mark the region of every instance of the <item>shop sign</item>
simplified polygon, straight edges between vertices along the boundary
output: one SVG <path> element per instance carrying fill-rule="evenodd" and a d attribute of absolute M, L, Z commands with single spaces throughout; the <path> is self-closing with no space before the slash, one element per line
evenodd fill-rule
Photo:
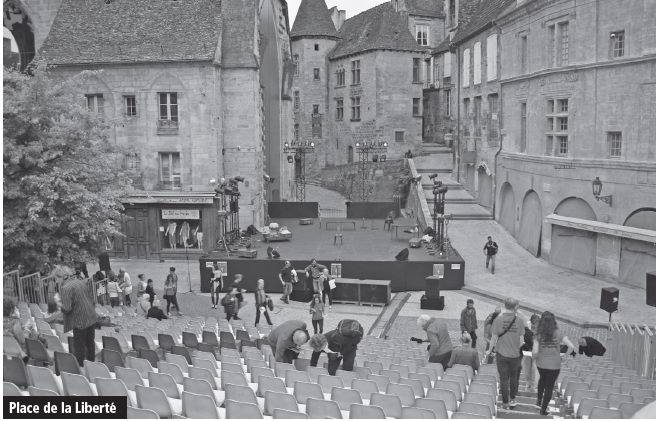
<path fill-rule="evenodd" d="M 196 220 L 200 219 L 199 210 L 195 209 L 162 209 L 162 219 L 192 219 Z"/>

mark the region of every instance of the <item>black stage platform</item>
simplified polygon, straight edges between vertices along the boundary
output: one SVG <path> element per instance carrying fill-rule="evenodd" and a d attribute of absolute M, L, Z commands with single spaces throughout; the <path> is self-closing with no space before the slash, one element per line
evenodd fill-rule
<path fill-rule="evenodd" d="M 303 269 L 308 266 L 312 257 L 330 269 L 332 263 L 341 263 L 342 278 L 384 280 L 391 280 L 392 292 L 425 290 L 425 277 L 434 275 L 434 265 L 439 264 L 444 265 L 440 269 L 444 276 L 440 283 L 441 290 L 458 290 L 464 286 L 465 261 L 456 253 L 451 253 L 448 259 L 429 255 L 424 247 L 409 249 L 410 253 L 407 261 L 400 262 L 395 260 L 396 253 L 409 246 L 407 241 L 414 236 L 399 229 L 397 239 L 394 231 L 384 230 L 384 219 L 356 220 L 356 230 L 352 229 L 352 224 L 344 225 L 341 231 L 343 245 L 337 238 L 337 245 L 334 244 L 337 230 L 333 223 L 327 229 L 317 218 L 312 225 L 300 225 L 298 219 L 272 219 L 282 227 L 286 225 L 294 237 L 289 241 L 280 241 L 267 244 L 260 233 L 252 238 L 253 246 L 257 251 L 257 257 L 253 259 L 231 256 L 227 258 L 225 252 L 216 252 L 204 256 L 199 260 L 201 276 L 201 292 L 210 292 L 211 262 L 226 262 L 228 275 L 225 279 L 230 283 L 236 273 L 244 275 L 243 288 L 253 291 L 258 278 L 265 279 L 266 290 L 273 293 L 282 292 L 282 286 L 277 275 L 287 259 L 299 273 L 299 282 L 294 289 L 303 288 L 305 284 Z M 266 249 L 270 245 L 280 252 L 280 259 L 268 259 Z"/>

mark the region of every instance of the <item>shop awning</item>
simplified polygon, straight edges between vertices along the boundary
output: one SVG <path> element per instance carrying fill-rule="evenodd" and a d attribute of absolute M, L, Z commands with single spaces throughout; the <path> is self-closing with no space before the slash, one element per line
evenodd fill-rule
<path fill-rule="evenodd" d="M 654 243 L 656 243 L 656 231 L 637 228 L 633 227 L 614 224 L 610 224 L 601 222 L 552 214 L 546 217 L 546 221 L 551 224 L 604 234 L 618 237 L 627 238 Z"/>
<path fill-rule="evenodd" d="M 143 204 L 150 203 L 173 204 L 212 204 L 215 197 L 215 192 L 187 192 L 147 191 L 133 192 L 123 200 L 123 203 L 128 204 Z"/>

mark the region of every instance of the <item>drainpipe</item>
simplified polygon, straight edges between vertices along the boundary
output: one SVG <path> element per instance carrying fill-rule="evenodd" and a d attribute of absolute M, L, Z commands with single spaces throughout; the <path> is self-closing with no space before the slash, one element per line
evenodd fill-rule
<path fill-rule="evenodd" d="M 496 212 L 496 203 L 498 185 L 497 181 L 498 173 L 497 167 L 498 157 L 503 147 L 503 137 L 501 133 L 501 119 L 503 116 L 502 110 L 503 110 L 501 75 L 501 60 L 497 60 L 497 80 L 499 81 L 498 98 L 498 111 L 497 122 L 499 125 L 498 135 L 499 133 L 499 146 L 494 156 L 494 166 L 495 176 L 493 180 L 494 191 L 493 202 L 493 219 L 495 218 Z M 497 29 L 497 54 L 500 59 L 501 56 L 501 41 L 500 43 L 501 30 L 495 21 L 492 22 L 493 27 Z"/>
<path fill-rule="evenodd" d="M 460 73 L 460 51 L 459 47 L 456 47 L 456 71 L 457 73 L 455 78 L 456 82 L 457 100 L 457 109 L 456 130 L 457 136 L 455 156 L 456 160 L 456 181 L 460 183 L 460 163 L 461 159 L 460 154 L 460 92 L 460 79 L 459 81 Z M 451 51 L 449 48 L 449 54 Z"/>

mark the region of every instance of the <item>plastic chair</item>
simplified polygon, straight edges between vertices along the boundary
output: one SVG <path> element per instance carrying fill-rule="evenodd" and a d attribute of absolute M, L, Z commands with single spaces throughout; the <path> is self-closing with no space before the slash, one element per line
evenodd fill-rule
<path fill-rule="evenodd" d="M 216 404 L 213 398 L 209 396 L 192 393 L 187 391 L 182 391 L 182 415 L 189 418 L 202 419 L 216 419 L 220 418 Z"/>
<path fill-rule="evenodd" d="M 122 354 L 124 353 L 121 347 L 117 338 L 112 336 L 102 336 L 102 341 L 103 349 L 106 349 L 115 351 Z"/>
<path fill-rule="evenodd" d="M 412 389 L 415 397 L 425 397 L 425 392 L 424 387 L 421 381 L 417 379 L 401 378 L 399 384 L 405 385 L 409 385 Z"/>
<path fill-rule="evenodd" d="M 336 402 L 329 400 L 318 399 L 312 398 L 308 398 L 306 402 L 306 412 L 310 419 L 323 419 L 328 417 L 338 419 L 342 419 L 342 414 L 339 406 Z"/>
<path fill-rule="evenodd" d="M 455 364 L 445 373 L 449 374 L 449 371 L 463 371 L 466 373 L 467 377 L 468 383 L 471 382 L 474 377 L 474 371 L 472 367 L 468 365 L 459 364 Z"/>
<path fill-rule="evenodd" d="M 438 380 L 434 385 L 434 389 L 442 389 L 451 390 L 455 395 L 458 401 L 462 401 L 464 393 L 461 387 L 460 383 L 452 381 L 444 380 Z"/>
<path fill-rule="evenodd" d="M 58 336 L 48 334 L 44 334 L 43 337 L 45 338 L 47 346 L 48 349 L 54 352 L 62 352 L 66 353 L 67 352 Z"/>
<path fill-rule="evenodd" d="M 642 387 L 643 386 L 639 383 L 633 382 L 624 382 L 620 383 L 620 393 L 623 394 L 630 394 L 631 390 L 634 389 L 641 389 Z"/>
<path fill-rule="evenodd" d="M 432 387 L 432 383 L 431 379 L 429 375 L 424 373 L 409 373 L 408 378 L 408 379 L 420 381 L 422 388 L 427 389 L 431 388 Z"/>
<path fill-rule="evenodd" d="M 457 412 L 470 414 L 482 416 L 488 419 L 492 419 L 493 414 L 491 409 L 487 405 L 475 403 L 467 402 L 462 402 L 459 407 Z"/>
<path fill-rule="evenodd" d="M 444 382 L 450 382 L 458 384 L 463 395 L 467 392 L 467 386 L 468 386 L 465 373 L 461 372 L 462 375 L 454 374 L 445 374 L 436 384 Z"/>
<path fill-rule="evenodd" d="M 204 330 L 202 333 L 202 342 L 207 345 L 218 348 L 219 346 L 219 342 L 215 333 L 213 332 Z"/>
<path fill-rule="evenodd" d="M 611 385 L 603 384 L 601 385 L 600 385 L 597 391 L 597 398 L 600 399 L 607 399 L 610 394 L 615 393 L 620 393 L 619 385 L 618 387 L 616 387 Z"/>
<path fill-rule="evenodd" d="M 173 377 L 177 384 L 182 384 L 185 377 L 182 372 L 179 366 L 171 363 L 168 363 L 164 361 L 160 361 L 158 367 L 158 372 L 171 375 Z M 148 375 L 146 372 L 146 376 Z"/>
<path fill-rule="evenodd" d="M 390 378 L 382 375 L 377 375 L 373 374 L 368 376 L 367 375 L 367 380 L 369 380 L 375 382 L 380 390 L 386 390 L 387 386 L 390 382 Z"/>
<path fill-rule="evenodd" d="M 567 397 L 568 402 L 569 402 L 575 390 L 580 389 L 588 390 L 590 389 L 588 384 L 581 382 L 575 382 L 571 381 L 566 384 L 564 395 Z"/>
<path fill-rule="evenodd" d="M 138 356 L 139 358 L 147 360 L 151 365 L 151 366 L 155 367 L 157 366 L 160 359 L 159 356 L 155 350 L 147 349 L 143 349 L 143 348 L 136 351 L 138 352 Z"/>
<path fill-rule="evenodd" d="M 62 372 L 61 377 L 63 385 L 63 391 L 65 396 L 96 396 L 97 394 L 92 388 L 87 378 L 79 374 L 74 374 L 66 372 Z"/>
<path fill-rule="evenodd" d="M 192 359 L 191 354 L 187 348 L 183 346 L 174 345 L 172 346 L 171 347 L 171 353 L 175 355 L 179 355 L 184 357 L 189 365 L 193 364 L 192 363 Z"/>
<path fill-rule="evenodd" d="M 308 418 L 307 414 L 300 412 L 284 410 L 285 409 L 275 409 L 273 413 L 273 419 L 308 419 Z"/>
<path fill-rule="evenodd" d="M 407 406 L 413 406 L 415 401 L 415 393 L 411 385 L 393 383 L 389 383 L 387 387 L 386 393 L 389 395 L 396 395 L 401 399 L 402 405 Z"/>
<path fill-rule="evenodd" d="M 331 394 L 331 400 L 337 402 L 340 409 L 344 411 L 348 411 L 352 403 L 359 404 L 364 403 L 360 394 L 357 390 L 343 388 L 337 387 L 333 387 Z"/>
<path fill-rule="evenodd" d="M 241 402 L 230 400 L 225 400 L 226 414 L 226 419 L 263 419 L 262 413 L 257 405 L 250 403 Z"/>
<path fill-rule="evenodd" d="M 175 399 L 180 399 L 180 392 L 178 386 L 173 377 L 167 374 L 162 373 L 148 372 L 149 387 L 153 388 L 157 388 L 161 389 L 165 393 L 167 397 Z M 136 390 L 139 385 L 135 385 L 135 392 Z"/>
<path fill-rule="evenodd" d="M 200 379 L 194 379 L 185 377 L 183 381 L 184 390 L 192 393 L 197 394 L 209 396 L 214 400 L 216 406 L 222 406 L 224 399 L 224 394 L 213 389 L 211 385 L 206 380 Z"/>
<path fill-rule="evenodd" d="M 610 408 L 607 400 L 603 399 L 583 398 L 579 404 L 578 409 L 576 413 L 577 418 L 589 417 L 593 407 Z"/>
<path fill-rule="evenodd" d="M 285 409 L 283 410 L 298 412 L 298 405 L 295 398 L 291 395 L 285 392 L 284 393 L 280 393 L 269 390 L 266 390 L 264 397 L 264 415 L 273 415 L 275 409 Z"/>
<path fill-rule="evenodd" d="M 48 365 L 53 363 L 54 352 L 48 351 L 40 341 L 34 339 L 26 338 L 25 341 L 27 350 L 27 354 L 29 358 L 37 364 L 41 364 Z"/>
<path fill-rule="evenodd" d="M 294 386 L 294 396 L 299 404 L 305 404 L 308 398 L 320 399 L 324 399 L 323 392 L 321 386 L 315 383 L 311 383 L 297 382 Z"/>
<path fill-rule="evenodd" d="M 336 370 L 336 376 L 341 378 L 344 384 L 346 385 L 350 385 L 353 379 L 359 378 L 358 377 L 357 373 L 356 373 L 352 371 L 341 370 L 337 369 L 339 370 Z"/>
<path fill-rule="evenodd" d="M 227 384 L 231 384 L 239 386 L 248 386 L 247 380 L 244 374 L 224 371 L 221 371 L 221 390 L 225 390 Z"/>
<path fill-rule="evenodd" d="M 413 407 L 403 407 L 401 417 L 403 419 L 435 419 L 435 414 L 431 410 L 423 408 Z"/>
<path fill-rule="evenodd" d="M 261 397 L 265 397 L 266 392 L 270 391 L 278 393 L 287 393 L 287 388 L 284 381 L 282 379 L 275 377 L 270 377 L 264 376 L 259 379 L 257 392 L 257 396 Z M 265 415 L 271 415 L 273 411 L 265 411 Z"/>
<path fill-rule="evenodd" d="M 56 351 L 54 352 L 55 370 L 55 374 L 60 376 L 61 372 L 66 372 L 74 374 L 81 374 L 80 368 L 77 361 L 76 357 L 72 354 L 63 352 Z"/>
<path fill-rule="evenodd" d="M 161 418 L 173 418 L 173 411 L 164 391 L 158 388 L 141 386 L 137 385 L 135 389 L 138 406 L 143 409 L 149 409 L 153 411 Z"/>
<path fill-rule="evenodd" d="M 60 394 L 51 390 L 47 389 L 38 388 L 33 386 L 29 386 L 28 391 L 30 396 L 60 396 Z"/>
<path fill-rule="evenodd" d="M 360 393 L 362 399 L 370 399 L 372 393 L 379 393 L 379 389 L 377 383 L 371 380 L 353 379 L 351 383 L 351 389 L 356 390 Z"/>
<path fill-rule="evenodd" d="M 115 369 L 116 378 L 122 380 L 128 389 L 134 391 L 136 385 L 140 385 L 145 386 L 144 381 L 140 373 L 136 369 L 130 368 L 121 367 L 117 366 Z"/>
<path fill-rule="evenodd" d="M 382 407 L 377 406 L 358 404 L 355 403 L 350 406 L 349 419 L 386 419 L 386 415 Z"/>
<path fill-rule="evenodd" d="M 232 384 L 226 384 L 225 393 L 225 400 L 231 400 L 240 402 L 251 403 L 258 406 L 261 409 L 263 409 L 263 404 L 261 405 L 256 396 L 254 391 L 248 386 L 240 386 Z"/>
<path fill-rule="evenodd" d="M 401 377 L 406 378 L 407 378 L 410 371 L 410 369 L 407 365 L 397 364 L 390 364 L 390 370 L 397 371 L 399 372 Z"/>
<path fill-rule="evenodd" d="M 288 370 L 295 370 L 295 368 L 292 364 L 277 362 L 275 362 L 274 369 L 274 370 L 276 377 L 286 378 L 285 377 L 285 372 Z"/>
<path fill-rule="evenodd" d="M 19 357 L 3 355 L 3 381 L 10 382 L 14 384 L 20 388 L 25 389 L 28 387 L 28 380 L 26 368 L 23 360 Z"/>
<path fill-rule="evenodd" d="M 592 390 L 579 389 L 579 390 L 574 391 L 570 403 L 573 410 L 575 414 L 582 399 L 587 398 L 597 399 L 597 391 Z"/>
<path fill-rule="evenodd" d="M 359 366 L 355 366 L 354 368 L 353 366 L 353 371 L 356 375 L 358 379 L 366 379 L 369 374 L 372 374 L 372 370 L 370 368 L 366 367 Z"/>
<path fill-rule="evenodd" d="M 633 396 L 626 394 L 617 394 L 613 393 L 609 395 L 607 399 L 609 406 L 610 409 L 618 409 L 620 404 L 625 402 L 629 403 L 633 403 L 635 401 L 634 400 Z"/>
<path fill-rule="evenodd" d="M 8 382 L 4 381 L 6 382 L 3 382 L 3 396 L 23 396 L 20 389 L 19 390 L 18 386 L 13 383 Z"/>
<path fill-rule="evenodd" d="M 381 407 L 384 411 L 386 417 L 400 418 L 402 415 L 402 404 L 400 399 L 398 396 L 378 393 L 371 394 L 370 404 L 372 405 Z"/>
<path fill-rule="evenodd" d="M 370 368 L 373 374 L 379 374 L 383 369 L 383 364 L 377 361 L 365 361 L 363 365 L 364 365 L 364 367 Z"/>
<path fill-rule="evenodd" d="M 53 372 L 47 368 L 43 367 L 35 366 L 31 365 L 27 365 L 27 369 L 28 377 L 30 381 L 30 385 L 33 386 L 53 391 L 57 393 L 62 394 L 62 388 L 61 383 L 57 381 Z"/>
<path fill-rule="evenodd" d="M 653 389 L 632 389 L 630 392 L 630 396 L 632 396 L 634 402 L 642 401 L 645 398 L 651 398 L 656 397 L 656 387 L 651 388 Z"/>
<path fill-rule="evenodd" d="M 252 367 L 251 372 L 251 382 L 255 383 L 259 383 L 259 378 L 263 376 L 266 377 L 275 377 L 275 375 L 272 369 L 263 367 Z"/>
<path fill-rule="evenodd" d="M 622 414 L 619 410 L 599 407 L 595 406 L 597 407 L 593 407 L 588 418 L 589 419 L 622 419 Z"/>
<path fill-rule="evenodd" d="M 127 408 L 127 419 L 159 419 L 157 413 L 151 410 L 147 409 L 136 408 L 128 405 Z"/>
<path fill-rule="evenodd" d="M 193 332 L 183 331 L 182 333 L 182 337 L 183 345 L 190 348 L 197 349 L 199 344 L 197 335 Z"/>
<path fill-rule="evenodd" d="M 447 389 L 434 388 L 427 391 L 427 398 L 430 399 L 440 400 L 444 402 L 448 411 L 455 412 L 458 406 L 458 400 L 456 395 L 454 391 Z"/>
<path fill-rule="evenodd" d="M 213 389 L 217 389 L 218 387 L 216 383 L 216 377 L 215 379 L 216 370 L 212 370 L 204 368 L 191 366 L 189 368 L 189 377 L 196 379 L 202 379 L 207 381 L 211 385 Z"/>
<path fill-rule="evenodd" d="M 247 367 L 247 372 L 251 372 L 253 368 L 257 367 L 264 368 L 268 368 L 268 367 L 267 363 L 263 360 L 261 359 L 245 358 L 245 363 Z"/>
<path fill-rule="evenodd" d="M 423 368 L 435 370 L 437 374 L 437 379 L 441 379 L 444 374 L 444 370 L 443 366 L 439 363 L 427 363 Z M 497 370 L 495 366 L 492 366 L 493 372 L 493 373 L 497 374 L 496 370 Z M 481 369 L 479 369 L 479 374 L 483 373 L 484 367 L 481 367 Z M 418 368 L 418 372 L 424 372 L 419 370 Z"/>
<path fill-rule="evenodd" d="M 492 414 L 492 415 L 496 415 L 496 400 L 494 395 L 490 394 L 472 392 L 468 392 L 465 396 L 463 402 L 470 403 L 480 404 L 488 406 Z"/>
<path fill-rule="evenodd" d="M 142 349 L 150 350 L 151 349 L 150 344 L 146 338 L 145 336 L 134 334 L 131 335 L 132 348 L 133 350 L 138 351 Z"/>
<path fill-rule="evenodd" d="M 3 354 L 9 356 L 13 356 L 17 357 L 22 358 L 26 355 L 18 342 L 13 336 L 3 335 Z"/>
<path fill-rule="evenodd" d="M 153 367 L 150 362 L 146 359 L 142 358 L 138 358 L 131 356 L 126 356 L 126 366 L 133 369 L 137 370 L 140 374 L 142 378 L 148 377 L 148 373 L 154 371 Z"/>
<path fill-rule="evenodd" d="M 310 382 L 310 379 L 308 375 L 305 371 L 287 370 L 285 374 L 285 383 L 287 387 L 294 387 L 294 385 L 297 381 L 304 382 Z M 321 384 L 321 380 L 319 378 L 319 384 Z"/>
<path fill-rule="evenodd" d="M 101 352 L 101 360 L 108 368 L 112 372 L 114 372 L 116 366 L 125 366 L 122 354 L 116 351 L 108 349 L 103 349 Z"/>
<path fill-rule="evenodd" d="M 497 394 L 497 388 L 495 385 L 484 383 L 479 383 L 473 382 L 470 384 L 468 392 L 471 393 L 483 393 L 491 395 L 496 398 Z"/>
<path fill-rule="evenodd" d="M 317 383 L 319 375 L 329 375 L 328 371 L 326 368 L 322 367 L 316 367 L 311 366 L 307 367 L 306 372 L 309 377 L 311 382 L 313 383 Z"/>
<path fill-rule="evenodd" d="M 242 367 L 241 362 L 237 363 L 230 363 L 222 361 L 221 364 L 221 370 L 223 371 L 227 371 L 237 373 L 244 374 L 243 365 Z"/>
<path fill-rule="evenodd" d="M 434 418 L 441 419 L 449 419 L 447 408 L 445 402 L 441 400 L 425 398 L 416 398 L 415 403 L 415 407 L 427 409 L 432 411 L 434 415 Z"/>
<path fill-rule="evenodd" d="M 393 383 L 398 383 L 401 377 L 400 371 L 384 369 L 380 371 L 380 375 L 383 376 L 388 377 L 390 382 Z"/>
<path fill-rule="evenodd" d="M 643 404 L 623 402 L 619 406 L 619 410 L 621 413 L 623 418 L 626 419 L 630 419 L 636 412 L 644 407 L 644 405 Z"/>
<path fill-rule="evenodd" d="M 475 414 L 460 412 L 456 412 L 452 414 L 451 419 L 489 419 L 485 416 Z"/>

